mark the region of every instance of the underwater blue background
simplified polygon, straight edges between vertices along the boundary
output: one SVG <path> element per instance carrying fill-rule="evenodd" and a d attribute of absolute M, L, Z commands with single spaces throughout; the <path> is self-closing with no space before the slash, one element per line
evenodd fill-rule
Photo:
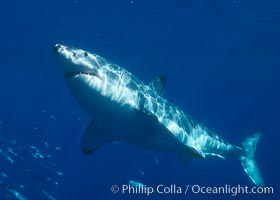
<path fill-rule="evenodd" d="M 113 194 L 110 190 L 112 185 L 122 185 L 125 179 L 137 180 L 147 185 L 175 184 L 180 186 L 198 184 L 207 186 L 240 185 L 253 186 L 237 159 L 227 159 L 209 158 L 205 160 L 193 159 L 184 162 L 175 155 L 146 150 L 121 142 L 106 145 L 90 156 L 83 155 L 80 151 L 80 142 L 84 131 L 91 119 L 73 98 L 66 84 L 53 55 L 53 46 L 57 43 L 62 43 L 97 53 L 132 72 L 146 83 L 158 74 L 167 76 L 166 97 L 171 99 L 187 113 L 232 143 L 239 145 L 244 138 L 263 127 L 265 132 L 257 147 L 256 158 L 263 175 L 266 185 L 274 187 L 274 195 L 239 195 L 235 197 L 228 195 L 150 195 L 151 199 L 279 199 L 279 180 L 280 104 L 280 0 L 151 0 L 86 0 L 56 1 L 12 0 L 1 2 L 0 13 L 1 30 L 0 67 L 0 154 L 0 199 L 68 199 L 148 199 L 145 195 L 137 195 Z"/>

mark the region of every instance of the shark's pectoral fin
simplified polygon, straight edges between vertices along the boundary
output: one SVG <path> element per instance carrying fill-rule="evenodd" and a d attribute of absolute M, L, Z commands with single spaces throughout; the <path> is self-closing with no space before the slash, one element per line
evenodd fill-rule
<path fill-rule="evenodd" d="M 109 142 L 111 142 L 115 140 L 112 135 L 106 132 L 106 128 L 105 130 L 103 126 L 103 128 L 97 124 L 93 121 L 92 121 L 86 130 L 83 136 L 81 144 L 81 151 L 85 154 L 90 154 L 103 145 Z"/>
<path fill-rule="evenodd" d="M 159 95 L 163 95 L 166 84 L 166 78 L 163 76 L 158 76 L 152 80 L 149 84 L 151 88 L 155 90 Z"/>

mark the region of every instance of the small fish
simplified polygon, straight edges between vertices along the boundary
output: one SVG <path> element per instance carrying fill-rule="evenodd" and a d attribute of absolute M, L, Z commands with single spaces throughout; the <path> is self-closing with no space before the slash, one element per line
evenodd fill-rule
<path fill-rule="evenodd" d="M 15 197 L 20 200 L 27 200 L 22 194 L 17 191 L 13 189 L 6 188 L 6 190 L 10 192 L 10 193 L 14 195 L 14 197 Z"/>
<path fill-rule="evenodd" d="M 49 115 L 49 118 L 53 120 L 56 120 L 56 117 L 53 115 Z"/>
<path fill-rule="evenodd" d="M 137 181 L 131 180 L 126 180 L 125 179 L 124 184 L 129 185 L 132 187 L 136 188 L 140 188 L 141 187 L 142 188 L 147 187 L 142 183 Z"/>
<path fill-rule="evenodd" d="M 2 172 L 1 171 L 1 176 L 4 178 L 9 178 L 9 177 L 6 173 Z"/>
<path fill-rule="evenodd" d="M 157 157 L 153 154 L 153 157 L 157 165 L 158 164 L 159 166 L 159 162 Z"/>
<path fill-rule="evenodd" d="M 61 151 L 61 147 L 57 146 L 55 149 L 55 150 L 60 151 Z"/>
<path fill-rule="evenodd" d="M 50 200 L 56 200 L 56 198 L 55 198 L 47 192 L 45 190 L 41 190 L 42 193 Z"/>
<path fill-rule="evenodd" d="M 58 174 L 56 175 L 63 176 L 64 175 L 63 172 L 59 171 L 55 172 Z"/>
<path fill-rule="evenodd" d="M 11 158 L 13 157 L 11 157 L 6 153 L 2 151 L 4 150 L 0 149 L 0 154 L 4 156 L 10 163 L 14 163 L 14 160 Z"/>

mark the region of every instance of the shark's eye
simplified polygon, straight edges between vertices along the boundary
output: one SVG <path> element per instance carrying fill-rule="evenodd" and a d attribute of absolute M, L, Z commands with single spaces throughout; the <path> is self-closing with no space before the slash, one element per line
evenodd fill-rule
<path fill-rule="evenodd" d="M 76 53 L 73 53 L 74 58 L 76 55 Z"/>
<path fill-rule="evenodd" d="M 88 55 L 88 53 L 86 52 L 84 52 L 84 56 L 87 57 Z"/>

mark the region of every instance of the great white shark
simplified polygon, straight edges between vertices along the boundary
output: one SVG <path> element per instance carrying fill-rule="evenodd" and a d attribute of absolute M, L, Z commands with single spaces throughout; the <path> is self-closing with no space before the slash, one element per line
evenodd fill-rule
<path fill-rule="evenodd" d="M 234 156 L 239 159 L 244 170 L 256 186 L 264 186 L 264 182 L 262 176 L 255 160 L 255 153 L 257 144 L 262 134 L 261 130 L 248 137 L 239 146 L 231 144 L 201 124 L 197 122 L 171 101 L 163 97 L 166 81 L 163 76 L 158 76 L 147 85 L 125 69 L 107 60 L 96 54 L 83 50 L 59 44 L 54 45 L 54 53 L 70 89 L 73 95 L 79 103 L 89 114 L 94 120 L 88 127 L 83 136 L 81 144 L 81 151 L 86 154 L 90 154 L 103 145 L 121 139 L 136 145 L 154 150 L 175 153 L 181 156 L 194 156 L 203 159 L 207 157 L 214 156 L 221 158 L 228 156 Z"/>

